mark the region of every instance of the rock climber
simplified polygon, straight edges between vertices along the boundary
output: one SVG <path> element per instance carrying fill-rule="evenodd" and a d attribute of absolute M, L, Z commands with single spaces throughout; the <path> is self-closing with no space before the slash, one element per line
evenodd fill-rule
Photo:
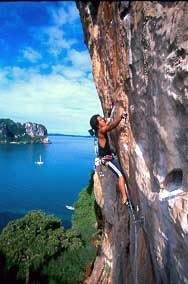
<path fill-rule="evenodd" d="M 98 141 L 98 156 L 103 165 L 109 166 L 107 167 L 114 172 L 118 178 L 118 188 L 121 194 L 122 200 L 122 204 L 129 205 L 129 201 L 126 192 L 127 187 L 126 189 L 125 179 L 122 173 L 122 170 L 120 165 L 118 161 L 114 156 L 112 151 L 110 148 L 107 132 L 111 131 L 113 129 L 118 126 L 122 119 L 124 119 L 126 114 L 124 112 L 122 115 L 112 122 L 111 121 L 107 121 L 102 117 L 98 114 L 93 115 L 90 120 L 90 124 L 92 128 L 92 129 L 89 131 L 91 135 L 95 135 L 97 137 Z"/>

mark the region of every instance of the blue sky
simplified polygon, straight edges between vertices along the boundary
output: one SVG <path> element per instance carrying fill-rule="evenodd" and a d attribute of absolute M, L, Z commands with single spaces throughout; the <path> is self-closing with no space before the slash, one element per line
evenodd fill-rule
<path fill-rule="evenodd" d="M 93 80 L 91 68 L 91 63 L 88 51 L 84 43 L 84 39 L 78 11 L 74 2 L 70 1 L 56 2 L 52 2 L 9 2 L 0 3 L 0 46 L 1 53 L 0 60 L 0 118 L 10 118 L 16 121 L 23 122 L 30 121 L 44 124 L 47 128 L 49 133 L 55 132 L 67 134 L 77 134 L 88 135 L 87 131 L 89 127 L 89 118 L 94 113 L 102 113 L 95 86 Z"/>

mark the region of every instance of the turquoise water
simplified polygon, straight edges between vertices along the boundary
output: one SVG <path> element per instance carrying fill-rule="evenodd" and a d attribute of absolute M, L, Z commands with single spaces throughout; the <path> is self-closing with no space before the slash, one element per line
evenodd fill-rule
<path fill-rule="evenodd" d="M 53 214 L 62 219 L 65 227 L 69 227 L 73 212 L 67 209 L 64 205 L 73 205 L 77 199 L 80 191 L 88 184 L 90 173 L 93 169 L 94 154 L 93 147 L 93 142 L 92 138 L 64 136 L 50 136 L 52 144 L 18 145 L 0 145 L 0 229 L 10 220 L 22 216 L 31 210 L 40 209 L 49 214 Z M 44 163 L 41 167 L 35 163 L 39 158 L 40 154 Z"/>

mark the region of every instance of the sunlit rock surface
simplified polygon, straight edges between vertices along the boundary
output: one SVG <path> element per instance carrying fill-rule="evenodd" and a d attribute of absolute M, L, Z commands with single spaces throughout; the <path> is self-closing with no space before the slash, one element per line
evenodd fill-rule
<path fill-rule="evenodd" d="M 126 209 L 122 207 L 115 186 L 115 178 L 108 172 L 103 177 L 95 177 L 95 189 L 97 202 L 103 210 L 104 220 L 104 239 L 100 253 L 96 261 L 96 267 L 100 263 L 103 268 L 98 279 L 96 274 L 95 267 L 88 283 L 188 283 L 188 241 L 187 232 L 188 196 L 187 192 L 188 186 L 188 120 L 187 115 L 188 93 L 188 4 L 184 1 L 171 2 L 143 1 L 91 1 L 83 2 L 79 1 L 77 5 L 80 12 L 86 42 L 91 56 L 94 80 L 105 116 L 109 116 L 113 108 L 112 117 L 117 116 L 122 109 L 128 111 L 128 118 L 119 125 L 110 135 L 111 145 L 118 155 L 124 172 L 128 178 L 131 198 L 138 216 L 144 217 L 144 223 L 133 224 L 132 218 Z M 108 270 L 106 277 L 102 272 Z"/>

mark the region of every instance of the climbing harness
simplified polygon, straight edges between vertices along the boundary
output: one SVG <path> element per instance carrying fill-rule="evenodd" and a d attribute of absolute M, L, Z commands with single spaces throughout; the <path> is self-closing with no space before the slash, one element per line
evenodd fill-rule
<path fill-rule="evenodd" d="M 94 168 L 95 170 L 98 165 L 99 167 L 99 176 L 102 177 L 104 176 L 102 169 L 102 164 L 99 157 L 98 156 L 99 153 L 98 148 L 98 142 L 96 136 L 94 136 L 94 143 L 95 157 L 96 155 Z"/>
<path fill-rule="evenodd" d="M 139 209 L 137 205 L 136 211 L 136 215 L 135 212 L 135 208 L 133 208 L 133 205 L 130 197 L 128 191 L 128 184 L 125 184 L 125 189 L 128 202 L 128 208 L 130 219 L 131 217 L 133 222 L 134 228 L 134 240 L 135 238 L 134 245 L 134 276 L 135 274 L 134 280 L 134 284 L 138 284 L 138 261 L 137 263 L 138 257 L 138 226 L 136 225 L 144 225 L 145 220 L 143 216 L 138 217 Z M 118 176 L 119 176 L 118 170 L 119 171 L 121 175 L 122 174 L 110 161 L 110 159 L 108 160 L 104 158 L 99 158 L 98 156 L 99 152 L 98 147 L 98 141 L 96 137 L 94 137 L 94 146 L 96 158 L 95 159 L 95 168 L 99 166 L 99 176 L 102 177 L 104 176 L 102 169 L 102 165 L 107 166 L 108 166 L 113 170 L 115 171 Z M 129 118 L 128 112 L 124 112 L 122 116 L 123 119 L 125 119 L 125 127 L 128 122 Z M 109 124 L 112 119 L 115 109 L 116 105 L 114 105 L 111 112 L 110 117 L 108 118 Z M 134 111 L 134 107 L 133 104 L 130 108 L 130 111 Z M 129 179 L 125 176 L 127 181 Z M 110 158 L 113 159 L 113 158 L 114 157 Z M 109 164 L 111 163 L 112 165 Z"/>
<path fill-rule="evenodd" d="M 125 189 L 128 201 L 128 207 L 130 208 L 130 212 L 132 216 L 133 220 L 134 225 L 135 224 L 139 223 L 143 223 L 144 222 L 144 218 L 142 215 L 140 218 L 136 218 L 133 207 L 132 202 L 129 195 L 126 184 L 125 185 Z M 128 122 L 129 118 L 128 112 L 126 111 L 125 111 L 122 116 L 122 118 L 126 121 L 124 122 L 125 126 L 126 126 Z M 114 112 L 115 110 L 116 104 L 114 104 L 114 105 L 111 112 L 110 119 L 111 121 Z M 131 105 L 130 108 L 131 111 L 134 111 L 134 105 Z M 126 179 L 127 181 L 127 176 Z"/>
<path fill-rule="evenodd" d="M 99 177 L 103 177 L 104 175 L 102 170 L 102 166 L 101 159 L 97 157 L 95 159 L 95 170 L 97 166 L 98 168 L 99 166 Z"/>

